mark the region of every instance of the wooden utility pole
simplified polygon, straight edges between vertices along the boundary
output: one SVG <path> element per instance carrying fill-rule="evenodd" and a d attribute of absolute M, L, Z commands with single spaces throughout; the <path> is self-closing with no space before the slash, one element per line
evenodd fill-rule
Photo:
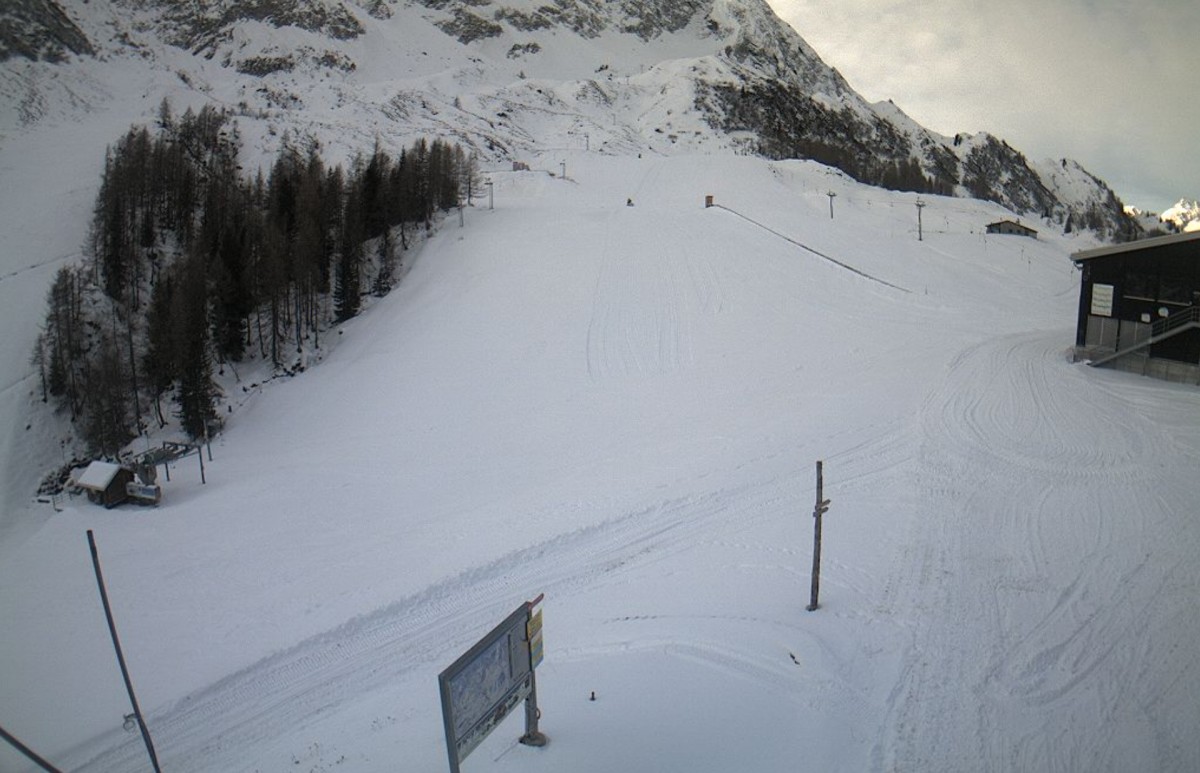
<path fill-rule="evenodd" d="M 37 754 L 31 749 L 0 727 L 0 738 L 6 741 L 30 760 L 35 763 L 44 770 L 53 773 L 61 773 L 60 769 L 55 767 Z"/>
<path fill-rule="evenodd" d="M 814 523 L 814 542 L 810 602 L 806 609 L 811 612 L 819 608 L 819 581 L 821 554 L 822 524 L 822 515 L 827 511 L 831 501 L 823 498 L 823 461 L 816 461 L 816 504 L 813 511 Z"/>
<path fill-rule="evenodd" d="M 155 749 L 135 695 L 133 687 L 118 636 L 100 565 L 97 548 L 92 530 L 88 530 L 87 535 L 96 578 L 111 637 L 127 691 L 137 724 L 140 729 L 154 772 L 160 773 L 160 768 Z"/>

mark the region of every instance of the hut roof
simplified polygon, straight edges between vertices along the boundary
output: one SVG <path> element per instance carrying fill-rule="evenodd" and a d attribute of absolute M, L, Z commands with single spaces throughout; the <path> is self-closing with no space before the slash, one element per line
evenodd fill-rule
<path fill-rule="evenodd" d="M 81 476 L 77 479 L 76 484 L 81 488 L 102 492 L 110 485 L 117 474 L 122 468 L 119 464 L 101 461 L 92 461 Z"/>

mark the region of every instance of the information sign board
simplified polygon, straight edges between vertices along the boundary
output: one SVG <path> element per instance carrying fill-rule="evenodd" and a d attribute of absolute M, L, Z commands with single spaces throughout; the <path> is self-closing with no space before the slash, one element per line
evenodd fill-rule
<path fill-rule="evenodd" d="M 521 741 L 542 746 L 546 740 L 537 730 L 536 683 L 534 669 L 541 660 L 541 612 L 531 616 L 532 602 L 525 602 L 438 676 L 451 773 L 458 773 L 460 763 L 522 702 L 526 702 L 526 732 Z M 533 657 L 532 629 L 536 620 L 538 658 Z"/>
<path fill-rule="evenodd" d="M 1111 317 L 1113 312 L 1114 286 L 1105 284 L 1093 284 L 1091 298 L 1091 314 L 1096 316 Z"/>

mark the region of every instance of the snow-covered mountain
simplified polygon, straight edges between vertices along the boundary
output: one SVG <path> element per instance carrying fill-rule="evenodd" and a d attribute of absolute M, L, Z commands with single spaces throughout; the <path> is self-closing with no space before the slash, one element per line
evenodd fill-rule
<path fill-rule="evenodd" d="M 944 137 L 919 126 L 892 103 L 869 104 L 762 0 L 659 0 L 648 2 L 585 0 L 214 0 L 101 0 L 61 5 L 55 0 L 21 0 L 0 11 L 0 55 L 9 58 L 0 80 L 5 132 L 98 109 L 133 79 L 144 84 L 146 116 L 168 92 L 189 103 L 213 101 L 236 107 L 269 136 L 319 134 L 318 127 L 341 126 L 349 154 L 380 137 L 386 145 L 428 132 L 449 135 L 495 158 L 518 155 L 536 147 L 583 147 L 608 152 L 734 149 L 775 158 L 806 157 L 832 165 L 867 183 L 985 198 L 1063 229 L 1087 227 L 1105 238 L 1129 238 L 1138 230 L 1108 186 L 1069 160 L 1034 162 L 990 134 Z"/>
<path fill-rule="evenodd" d="M 1174 205 L 1163 212 L 1160 217 L 1163 222 L 1172 222 L 1178 230 L 1182 232 L 1200 230 L 1200 201 L 1182 199 Z"/>
<path fill-rule="evenodd" d="M 1160 214 L 1144 210 L 1131 206 L 1125 208 L 1126 214 L 1137 222 L 1144 232 L 1148 233 L 1175 232 L 1183 232 L 1200 230 L 1200 201 L 1189 201 L 1185 198 L 1179 200 L 1176 204 L 1168 208 Z"/>

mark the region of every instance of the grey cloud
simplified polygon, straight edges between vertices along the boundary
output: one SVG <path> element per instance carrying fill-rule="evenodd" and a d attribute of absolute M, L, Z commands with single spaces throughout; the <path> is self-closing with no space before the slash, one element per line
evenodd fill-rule
<path fill-rule="evenodd" d="M 982 0 L 769 0 L 773 8 L 869 100 L 891 99 L 929 128 L 944 133 L 989 131 L 1005 138 L 1032 158 L 1073 157 L 1111 184 L 1127 202 L 1160 211 L 1181 197 L 1200 197 L 1200 156 L 1192 141 L 1200 121 L 1200 104 L 1193 95 L 1200 66 L 1200 3 L 1162 0 L 1134 4 L 1109 0 L 1079 0 L 1051 3 L 1020 0 L 1001 4 Z"/>

